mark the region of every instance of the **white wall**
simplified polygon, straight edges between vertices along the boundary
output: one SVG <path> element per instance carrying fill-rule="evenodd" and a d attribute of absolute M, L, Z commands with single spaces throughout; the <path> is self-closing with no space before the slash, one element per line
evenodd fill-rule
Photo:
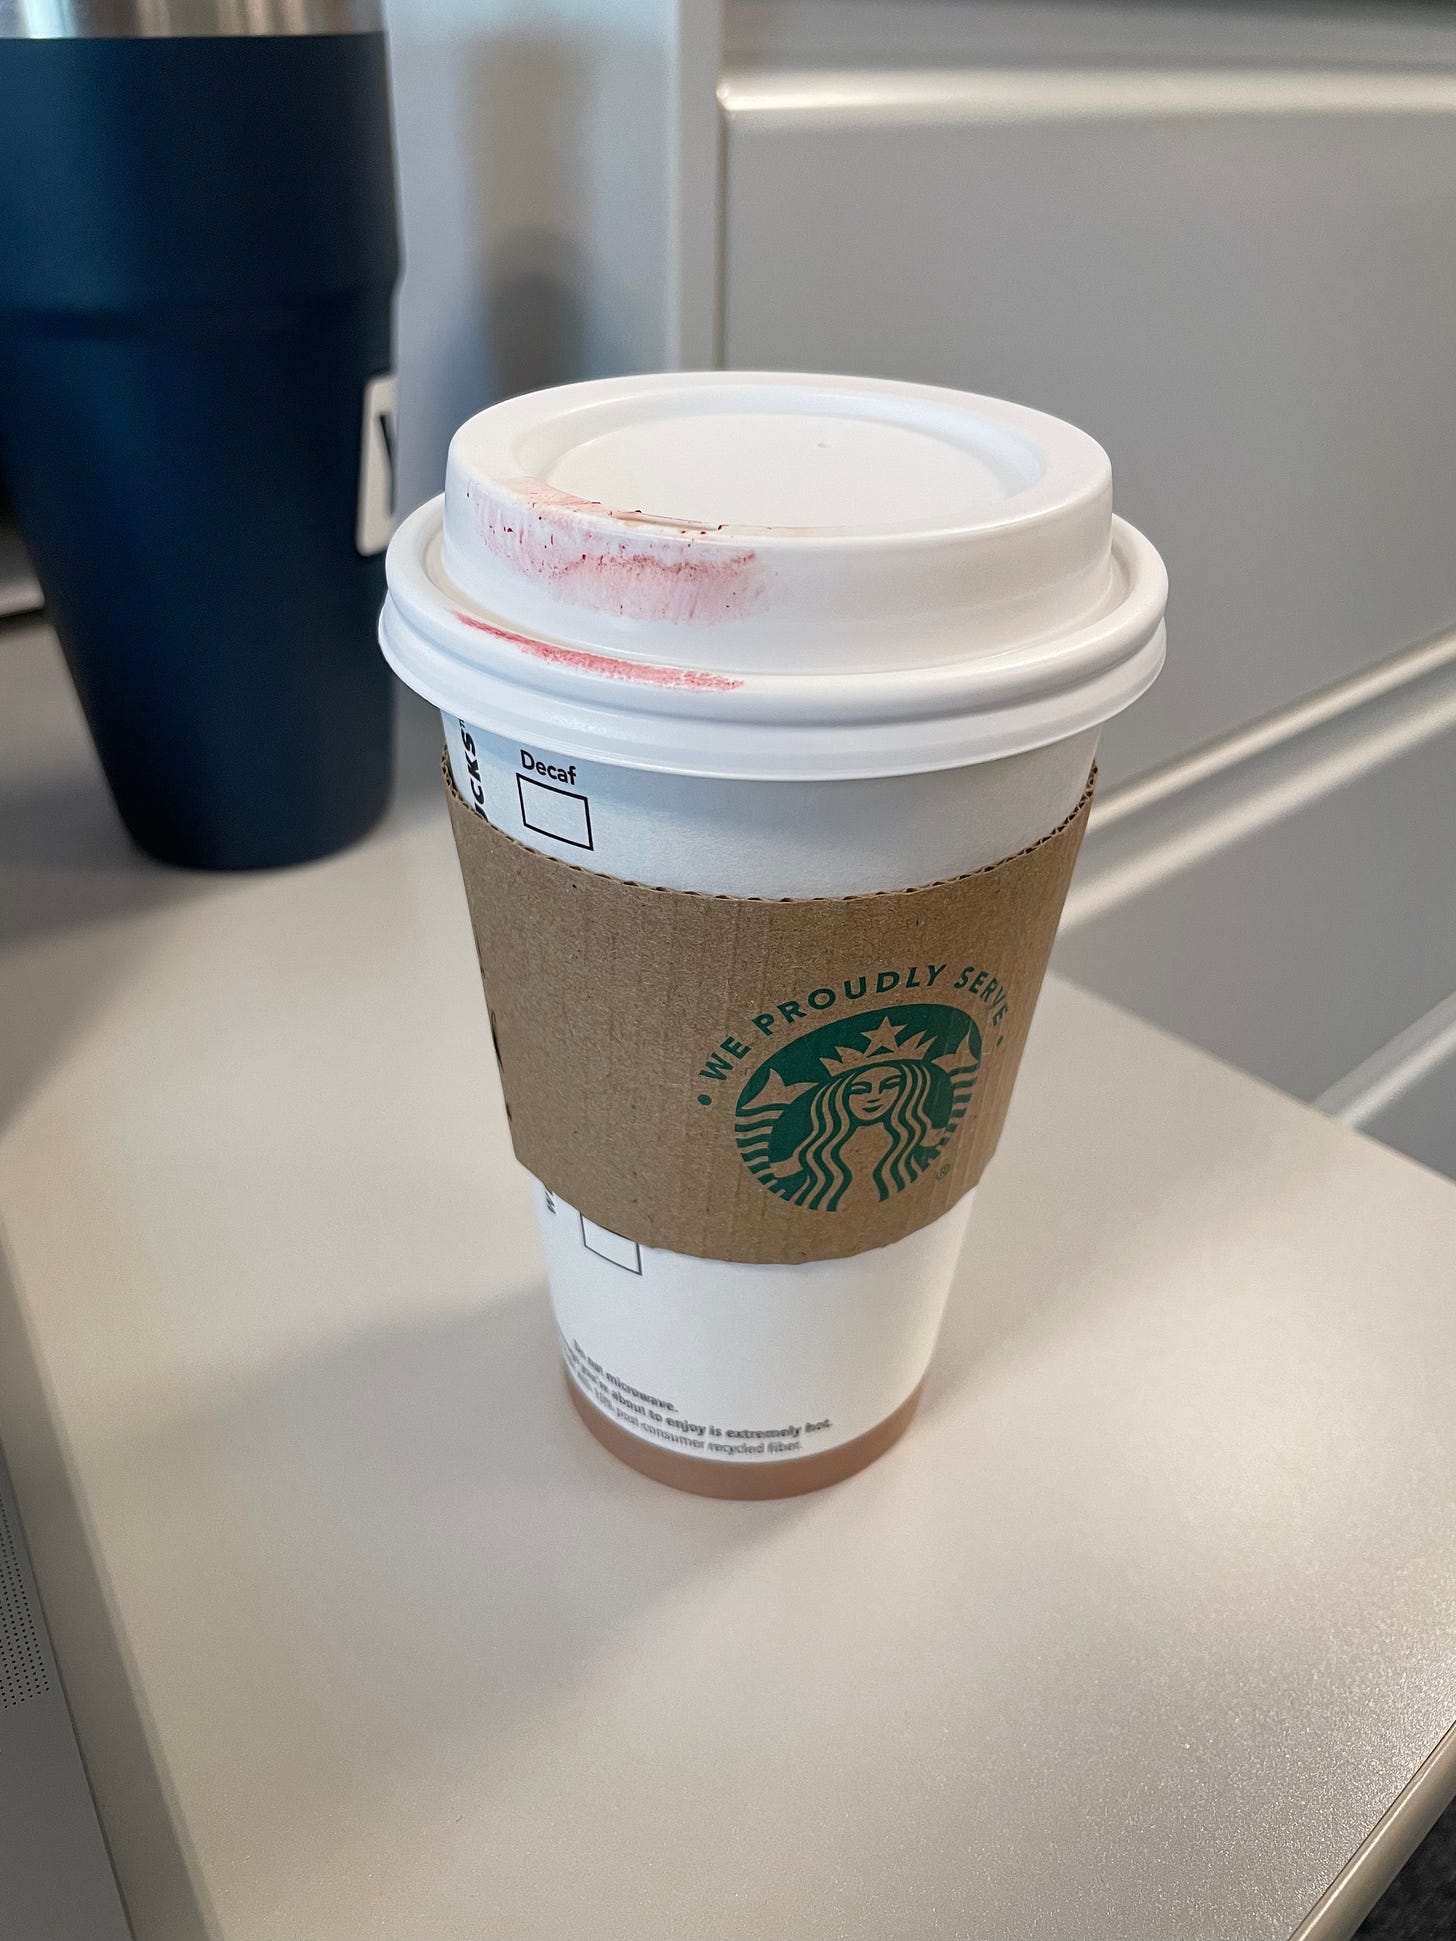
<path fill-rule="evenodd" d="M 449 435 L 464 418 L 504 394 L 549 383 L 678 362 L 681 321 L 677 302 L 683 96 L 696 90 L 694 130 L 712 126 L 716 60 L 714 8 L 700 0 L 387 0 L 405 261 L 398 315 L 401 510 L 440 490 Z"/>

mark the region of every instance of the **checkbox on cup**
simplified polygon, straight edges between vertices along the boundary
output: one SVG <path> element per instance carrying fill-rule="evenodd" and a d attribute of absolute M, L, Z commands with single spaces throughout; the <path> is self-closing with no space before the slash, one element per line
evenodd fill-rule
<path fill-rule="evenodd" d="M 523 825 L 527 828 L 578 848 L 591 849 L 593 845 L 589 802 L 585 795 L 545 784 L 518 773 L 516 781 Z"/>
<path fill-rule="evenodd" d="M 582 1240 L 586 1249 L 627 1272 L 640 1276 L 642 1272 L 640 1248 L 637 1243 L 596 1224 L 581 1215 Z"/>

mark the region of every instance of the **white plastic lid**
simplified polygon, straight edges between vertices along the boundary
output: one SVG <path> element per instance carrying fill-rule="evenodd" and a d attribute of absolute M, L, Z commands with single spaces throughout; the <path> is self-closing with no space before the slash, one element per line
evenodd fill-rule
<path fill-rule="evenodd" d="M 441 708 L 501 734 L 589 759 L 698 775 L 764 779 L 855 777 L 957 766 L 1042 745 L 1105 721 L 1149 686 L 1162 663 L 1166 574 L 1152 546 L 1111 512 L 1111 465 L 1098 443 L 1062 421 L 1025 408 L 947 389 L 849 377 L 720 372 L 613 379 L 515 397 L 468 420 L 451 442 L 445 495 L 407 518 L 390 545 L 381 644 L 400 677 Z"/>

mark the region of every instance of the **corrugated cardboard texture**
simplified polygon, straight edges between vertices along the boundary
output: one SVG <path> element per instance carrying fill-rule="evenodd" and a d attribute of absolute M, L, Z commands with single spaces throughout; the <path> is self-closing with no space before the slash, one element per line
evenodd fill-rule
<path fill-rule="evenodd" d="M 995 1148 L 1090 807 L 1092 780 L 1072 817 L 1031 849 L 970 875 L 913 890 L 831 899 L 762 900 L 663 890 L 586 871 L 524 847 L 486 822 L 461 800 L 446 774 L 447 790 L 516 1153 L 522 1164 L 591 1220 L 642 1244 L 714 1259 L 794 1263 L 849 1255 L 890 1243 L 939 1217 L 976 1183 Z"/>

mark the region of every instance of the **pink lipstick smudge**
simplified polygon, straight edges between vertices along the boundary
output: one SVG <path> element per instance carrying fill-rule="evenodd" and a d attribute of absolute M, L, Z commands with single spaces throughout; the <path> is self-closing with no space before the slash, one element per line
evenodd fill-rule
<path fill-rule="evenodd" d="M 513 569 L 552 586 L 565 603 L 635 619 L 697 624 L 720 621 L 753 608 L 762 592 L 762 570 L 753 550 L 702 545 L 713 529 L 608 508 L 537 480 L 511 480 L 512 501 L 478 500 L 479 530 L 488 549 Z M 630 537 L 605 522 L 633 528 Z"/>
<path fill-rule="evenodd" d="M 584 673 L 662 687 L 729 692 L 742 686 L 741 680 L 707 671 L 639 662 L 551 644 L 504 629 L 456 609 L 455 618 L 470 627 L 516 647 L 538 659 Z"/>

